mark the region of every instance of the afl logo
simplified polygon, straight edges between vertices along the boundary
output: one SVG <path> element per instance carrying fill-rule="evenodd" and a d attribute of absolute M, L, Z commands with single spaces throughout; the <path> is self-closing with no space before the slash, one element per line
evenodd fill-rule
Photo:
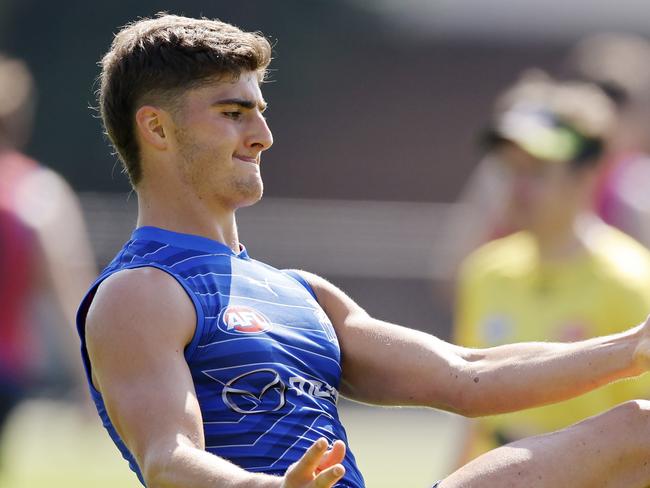
<path fill-rule="evenodd" d="M 268 331 L 271 327 L 270 321 L 260 312 L 248 306 L 228 306 L 221 314 L 218 325 L 221 330 L 227 333 L 235 335 L 246 334 L 258 334 Z"/>

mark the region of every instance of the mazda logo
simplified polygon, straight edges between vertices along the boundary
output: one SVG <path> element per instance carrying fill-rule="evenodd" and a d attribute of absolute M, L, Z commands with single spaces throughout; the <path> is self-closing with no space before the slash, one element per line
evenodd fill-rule
<path fill-rule="evenodd" d="M 228 381 L 222 391 L 222 398 L 225 404 L 232 410 L 241 414 L 262 414 L 276 411 L 282 408 L 286 403 L 285 394 L 286 387 L 277 371 L 267 368 L 263 368 L 244 373 Z"/>

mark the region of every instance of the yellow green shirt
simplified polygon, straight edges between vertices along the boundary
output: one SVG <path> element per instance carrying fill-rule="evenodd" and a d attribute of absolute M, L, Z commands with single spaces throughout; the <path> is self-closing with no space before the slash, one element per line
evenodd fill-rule
<path fill-rule="evenodd" d="M 631 238 L 610 226 L 599 224 L 588 235 L 587 246 L 588 252 L 571 262 L 549 264 L 541 263 L 534 238 L 526 232 L 520 232 L 484 245 L 468 257 L 461 268 L 456 316 L 455 343 L 472 347 L 487 347 L 507 343 L 529 341 L 571 341 L 618 332 L 643 321 L 650 312 L 650 252 Z M 482 430 L 499 430 L 519 436 L 557 430 L 630 399 L 650 396 L 650 376 L 643 379 L 624 380 L 559 404 L 481 419 Z"/>

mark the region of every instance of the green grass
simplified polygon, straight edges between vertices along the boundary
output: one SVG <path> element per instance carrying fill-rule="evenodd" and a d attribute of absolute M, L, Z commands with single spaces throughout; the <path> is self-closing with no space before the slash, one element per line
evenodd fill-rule
<path fill-rule="evenodd" d="M 13 415 L 4 436 L 2 445 L 4 460 L 3 472 L 0 478 L 0 488 L 142 488 L 101 426 L 95 413 L 90 411 L 82 412 L 67 405 L 53 402 L 31 402 L 25 404 Z M 419 487 L 426 488 L 446 473 L 455 450 L 454 435 L 458 421 L 455 417 L 437 412 L 408 409 L 375 409 L 342 403 L 341 415 L 349 433 L 349 440 L 369 488 Z"/>
<path fill-rule="evenodd" d="M 13 416 L 3 439 L 3 474 L 0 484 L 0 488 L 34 488 L 38 487 L 59 488 L 136 488 L 141 486 L 100 425 L 97 415 L 89 410 L 82 412 L 67 405 L 50 402 L 29 402 L 20 407 Z"/>
<path fill-rule="evenodd" d="M 368 488 L 386 488 L 405 487 L 409 488 L 430 487 L 433 482 L 446 476 L 458 452 L 458 433 L 461 421 L 460 417 L 436 411 L 408 408 L 373 408 L 357 405 L 343 404 L 341 410 L 341 417 L 348 433 L 349 442 L 365 479 Z"/>

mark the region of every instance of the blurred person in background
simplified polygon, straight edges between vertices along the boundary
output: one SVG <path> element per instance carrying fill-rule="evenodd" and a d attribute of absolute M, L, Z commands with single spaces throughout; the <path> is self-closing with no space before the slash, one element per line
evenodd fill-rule
<path fill-rule="evenodd" d="M 613 130 L 605 167 L 601 175 L 596 194 L 596 210 L 604 220 L 636 238 L 646 246 L 650 245 L 650 159 L 650 40 L 637 35 L 618 33 L 602 33 L 587 37 L 577 43 L 568 55 L 565 70 L 567 76 L 595 83 L 609 96 L 617 107 L 618 121 Z"/>
<path fill-rule="evenodd" d="M 486 244 L 475 251 L 463 262 L 459 278 L 456 310 L 455 343 L 469 347 L 491 347 L 506 343 L 536 341 L 568 342 L 614 333 L 642 320 L 650 310 L 650 252 L 630 237 L 603 222 L 593 211 L 593 201 L 598 182 L 605 168 L 604 156 L 609 138 L 616 121 L 614 105 L 596 86 L 580 82 L 557 82 L 539 73 L 525 75 L 501 96 L 496 105 L 496 115 L 487 136 L 488 156 L 504 176 L 506 203 L 503 213 L 519 231 Z M 468 435 L 461 462 L 496 446 L 521 438 L 563 428 L 631 398 L 648 397 L 650 382 L 641 380 L 634 382 L 620 382 L 563 403 L 475 421 L 468 426 Z"/>
<path fill-rule="evenodd" d="M 82 371 L 72 359 L 76 356 L 78 348 L 73 326 L 76 306 L 96 271 L 77 198 L 71 189 L 57 173 L 46 168 L 21 152 L 29 139 L 36 99 L 33 79 L 24 61 L 0 54 L 0 427 L 4 426 L 9 414 L 19 401 L 38 389 L 51 389 L 51 385 L 45 383 L 52 380 L 76 384 L 81 384 Z"/>
<path fill-rule="evenodd" d="M 615 106 L 616 118 L 610 131 L 604 166 L 593 194 L 595 212 L 606 222 L 624 231 L 646 246 L 650 246 L 650 192 L 646 191 L 650 183 L 650 62 L 650 41 L 641 36 L 621 33 L 602 33 L 586 37 L 575 44 L 568 53 L 559 74 L 562 79 L 574 79 L 596 84 L 610 99 Z M 489 153 L 479 161 L 462 189 L 456 203 L 456 211 L 451 214 L 446 224 L 442 246 L 444 259 L 438 259 L 451 285 L 440 290 L 444 295 L 451 296 L 460 263 L 468 254 L 487 241 L 504 236 L 519 229 L 508 211 L 506 198 L 507 190 L 502 165 Z"/>

